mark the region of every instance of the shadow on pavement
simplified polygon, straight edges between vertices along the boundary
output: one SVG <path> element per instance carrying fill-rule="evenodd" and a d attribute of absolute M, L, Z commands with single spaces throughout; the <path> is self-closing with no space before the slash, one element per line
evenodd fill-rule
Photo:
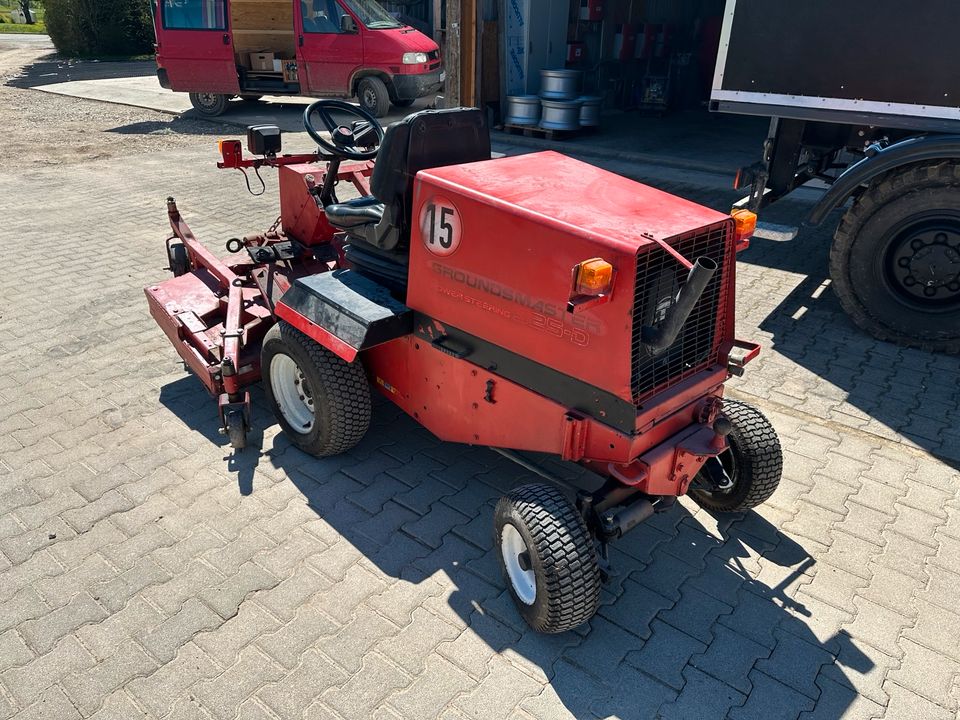
<path fill-rule="evenodd" d="M 171 133 L 181 135 L 207 135 L 221 137 L 225 136 L 240 135 L 240 131 L 235 125 L 220 123 L 215 120 L 204 119 L 191 111 L 178 116 L 170 116 L 169 120 L 158 120 L 137 122 L 108 129 L 107 132 L 125 135 L 151 135 Z"/>
<path fill-rule="evenodd" d="M 24 67 L 18 75 L 8 81 L 8 85 L 20 88 L 32 88 L 78 80 L 95 80 L 149 76 L 156 75 L 156 65 L 153 60 L 141 61 L 113 61 L 79 60 L 59 57 L 56 53 L 51 53 Z"/>
<path fill-rule="evenodd" d="M 489 450 L 440 442 L 387 401 L 376 402 L 372 427 L 360 444 L 344 455 L 319 460 L 298 451 L 275 428 L 260 394 L 254 400 L 255 437 L 244 452 L 229 453 L 241 496 L 266 491 L 281 468 L 280 483 L 292 482 L 303 502 L 392 583 L 423 589 L 411 607 L 390 605 L 388 612 L 408 618 L 422 606 L 451 625 L 435 651 L 479 679 L 488 673 L 488 663 L 498 654 L 546 686 L 522 705 L 536 717 L 556 717 L 561 707 L 573 717 L 674 718 L 737 717 L 744 703 L 743 717 L 769 716 L 774 709 L 792 718 L 820 702 L 821 717 L 840 717 L 856 697 L 857 677 L 873 668 L 873 661 L 839 628 L 838 611 L 825 605 L 806 606 L 793 598 L 800 581 L 816 562 L 805 549 L 754 512 L 714 518 L 701 511 L 694 515 L 680 504 L 646 522 L 612 548 L 611 559 L 618 574 L 603 589 L 599 614 L 588 625 L 560 635 L 538 635 L 525 625 L 504 588 L 492 539 L 492 510 L 498 497 L 515 485 L 539 479 Z M 226 444 L 216 432 L 216 407 L 194 378 L 187 378 L 164 387 L 160 401 L 189 425 L 202 431 L 213 443 Z M 345 578 L 341 554 L 315 555 L 307 562 L 336 581 Z M 580 467 L 551 460 L 551 470 L 570 479 L 584 476 Z"/>
<path fill-rule="evenodd" d="M 772 348 L 799 367 L 799 371 L 783 367 L 779 395 L 770 398 L 819 417 L 890 439 L 901 434 L 920 447 L 957 464 L 960 455 L 960 361 L 960 357 L 905 348 L 874 339 L 850 321 L 831 288 L 829 276 L 829 247 L 839 214 L 835 213 L 821 228 L 802 229 L 800 236 L 787 244 L 754 239 L 750 248 L 739 256 L 740 262 L 781 269 L 803 277 L 759 323 L 760 329 L 772 337 Z M 762 374 L 769 390 L 757 387 L 754 391 L 763 395 L 778 384 L 767 366 Z M 767 362 L 762 353 L 760 362 Z"/>

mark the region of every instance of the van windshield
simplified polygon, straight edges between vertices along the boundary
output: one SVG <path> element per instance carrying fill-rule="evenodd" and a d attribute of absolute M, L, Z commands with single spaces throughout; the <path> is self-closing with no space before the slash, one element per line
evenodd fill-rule
<path fill-rule="evenodd" d="M 364 26 L 370 29 L 386 29 L 403 27 L 403 25 L 393 17 L 375 0 L 344 0 L 346 4 L 358 18 Z"/>

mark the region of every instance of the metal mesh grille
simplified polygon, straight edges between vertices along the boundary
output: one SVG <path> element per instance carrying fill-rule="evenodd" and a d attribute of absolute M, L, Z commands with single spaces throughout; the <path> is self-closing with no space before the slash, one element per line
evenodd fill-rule
<path fill-rule="evenodd" d="M 732 243 L 728 242 L 729 222 L 724 222 L 667 240 L 668 244 L 691 262 L 704 255 L 717 262 L 718 267 L 673 344 L 657 355 L 652 355 L 641 343 L 641 327 L 658 325 L 674 302 L 689 272 L 662 247 L 656 245 L 638 252 L 632 340 L 632 395 L 638 404 L 656 392 L 664 390 L 717 361 L 719 342 L 716 330 L 723 327 L 728 305 L 726 294 L 722 293 L 733 261 Z"/>

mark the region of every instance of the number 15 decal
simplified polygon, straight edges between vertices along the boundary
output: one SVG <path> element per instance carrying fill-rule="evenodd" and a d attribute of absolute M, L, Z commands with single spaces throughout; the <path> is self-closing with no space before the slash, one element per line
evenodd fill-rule
<path fill-rule="evenodd" d="M 460 217 L 452 203 L 446 198 L 439 195 L 427 201 L 422 207 L 420 215 L 420 225 L 421 235 L 424 244 L 429 251 L 440 256 L 447 256 L 456 251 L 460 243 L 462 235 Z"/>

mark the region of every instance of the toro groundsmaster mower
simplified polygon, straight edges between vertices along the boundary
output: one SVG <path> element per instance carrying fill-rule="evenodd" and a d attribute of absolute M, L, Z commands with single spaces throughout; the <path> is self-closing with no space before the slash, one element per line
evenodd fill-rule
<path fill-rule="evenodd" d="M 285 434 L 302 450 L 322 457 L 346 451 L 362 438 L 371 420 L 371 385 L 442 440 L 488 446 L 535 469 L 518 451 L 546 453 L 581 464 L 605 480 L 593 492 L 564 493 L 556 481 L 520 486 L 499 500 L 495 513 L 495 545 L 507 584 L 523 617 L 537 630 L 556 633 L 576 626 L 593 616 L 607 572 L 607 545 L 686 493 L 710 511 L 740 511 L 765 501 L 778 485 L 782 461 L 777 435 L 758 409 L 722 399 L 725 380 L 758 354 L 759 346 L 734 339 L 735 254 L 752 232 L 751 213 L 727 216 L 551 151 L 492 160 L 485 115 L 476 109 L 423 110 L 383 130 L 372 116 L 347 103 L 322 99 L 305 110 L 305 128 L 320 148 L 309 155 L 283 155 L 276 126 L 249 128 L 247 158 L 239 141 L 221 141 L 222 168 L 279 168 L 281 217 L 268 232 L 227 241 L 235 259 L 220 261 L 195 239 L 170 198 L 168 256 L 175 277 L 145 288 L 151 311 L 187 365 L 219 401 L 222 429 L 235 448 L 243 448 L 249 420 L 249 386 L 263 378 L 265 396 Z M 361 196 L 341 203 L 335 189 L 348 181 Z"/>

